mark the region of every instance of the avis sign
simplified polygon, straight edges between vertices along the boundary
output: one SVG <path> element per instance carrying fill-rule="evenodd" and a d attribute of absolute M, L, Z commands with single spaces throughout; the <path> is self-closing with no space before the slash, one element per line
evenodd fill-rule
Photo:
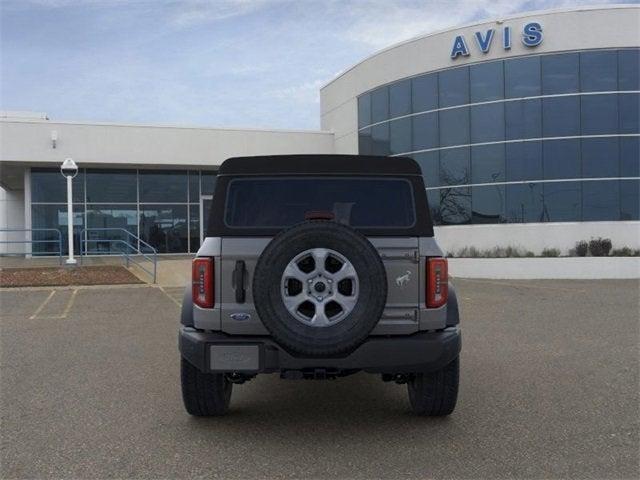
<path fill-rule="evenodd" d="M 536 47 L 543 41 L 543 30 L 541 24 L 537 22 L 531 22 L 524 25 L 522 29 L 521 38 L 522 43 L 527 47 Z M 478 31 L 474 33 L 475 42 L 482 53 L 488 53 L 493 42 L 496 33 L 496 29 L 488 29 L 486 32 Z M 459 35 L 455 37 L 450 57 L 454 60 L 460 56 L 470 56 L 470 51 L 463 35 Z M 502 47 L 505 51 L 511 49 L 512 41 L 512 28 L 506 25 L 502 30 Z"/>

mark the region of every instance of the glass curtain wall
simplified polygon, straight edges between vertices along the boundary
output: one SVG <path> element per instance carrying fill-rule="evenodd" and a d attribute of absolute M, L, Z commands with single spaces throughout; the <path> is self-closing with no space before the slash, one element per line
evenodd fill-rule
<path fill-rule="evenodd" d="M 637 220 L 640 201 L 640 49 L 588 51 L 529 56 L 452 68 L 398 81 L 361 95 L 358 100 L 359 152 L 363 154 L 411 156 L 422 166 L 432 215 L 437 224 L 498 223 Z"/>
<path fill-rule="evenodd" d="M 217 173 L 210 171 L 111 169 L 81 169 L 74 180 L 74 243 L 76 252 L 80 252 L 80 237 L 84 230 L 82 247 L 85 252 L 93 254 L 110 254 L 119 253 L 124 249 L 144 247 L 137 242 L 136 237 L 151 245 L 160 253 L 195 253 L 200 245 L 200 195 L 212 195 Z M 32 228 L 54 228 L 62 231 L 63 251 L 68 252 L 67 239 L 66 182 L 57 169 L 31 169 L 32 207 Z M 50 243 L 35 243 L 33 247 L 33 254 L 47 254 L 57 250 L 57 245 Z M 34 232 L 33 239 L 40 240 L 57 238 L 56 232 Z"/>

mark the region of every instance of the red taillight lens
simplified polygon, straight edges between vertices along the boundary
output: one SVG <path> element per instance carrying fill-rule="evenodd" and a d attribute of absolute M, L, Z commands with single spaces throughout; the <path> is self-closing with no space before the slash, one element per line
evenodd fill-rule
<path fill-rule="evenodd" d="M 202 308 L 212 308 L 214 305 L 214 262 L 212 258 L 194 258 L 192 265 L 192 297 L 195 304 Z"/>
<path fill-rule="evenodd" d="M 426 266 L 427 270 L 426 295 L 426 304 L 428 308 L 437 308 L 446 304 L 448 296 L 448 264 L 446 258 L 428 258 Z"/>

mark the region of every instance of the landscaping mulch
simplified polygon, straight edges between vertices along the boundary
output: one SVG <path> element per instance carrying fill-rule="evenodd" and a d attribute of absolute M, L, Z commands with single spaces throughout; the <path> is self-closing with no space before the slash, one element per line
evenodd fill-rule
<path fill-rule="evenodd" d="M 101 266 L 52 267 L 12 268 L 0 268 L 0 287 L 54 286 L 89 285 L 103 285 L 136 284 L 144 283 L 127 269 L 122 266 L 105 265 Z"/>

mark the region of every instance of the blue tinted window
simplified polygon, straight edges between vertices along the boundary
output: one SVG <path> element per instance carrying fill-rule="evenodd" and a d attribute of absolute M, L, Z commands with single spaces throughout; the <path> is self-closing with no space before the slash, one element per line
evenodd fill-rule
<path fill-rule="evenodd" d="M 49 229 L 58 229 L 61 235 L 51 231 L 37 232 L 32 232 L 32 240 L 37 240 L 32 247 L 32 251 L 34 254 L 55 252 L 57 254 L 60 248 L 60 238 L 62 243 L 63 256 L 68 253 L 68 237 L 67 233 L 68 225 L 67 205 L 50 205 L 34 204 L 31 209 L 32 229 L 44 228 Z M 84 210 L 83 205 L 73 205 L 73 213 L 74 249 L 76 253 L 80 252 L 79 240 L 81 231 L 84 226 Z M 9 244 L 9 253 L 16 247 Z"/>
<path fill-rule="evenodd" d="M 440 151 L 440 185 L 462 185 L 470 183 L 470 162 L 469 147 L 452 149 Z"/>
<path fill-rule="evenodd" d="M 437 109 L 438 107 L 438 78 L 437 74 L 430 74 L 417 77 L 412 79 L 412 108 L 413 112 L 419 112 Z"/>
<path fill-rule="evenodd" d="M 137 175 L 135 170 L 99 170 L 87 170 L 86 174 L 87 202 L 91 203 L 126 202 L 137 202 Z"/>
<path fill-rule="evenodd" d="M 541 58 L 542 78 L 542 93 L 546 95 L 578 92 L 580 88 L 579 85 L 579 53 L 569 54 L 546 55 Z"/>
<path fill-rule="evenodd" d="M 509 223 L 541 222 L 544 218 L 542 196 L 543 198 L 542 184 L 529 183 L 525 184 L 506 185 L 506 216 Z"/>
<path fill-rule="evenodd" d="M 639 119 L 640 111 L 640 95 L 636 94 L 619 94 L 620 118 L 620 122 L 619 133 L 640 133 L 640 123 Z"/>
<path fill-rule="evenodd" d="M 543 178 L 542 155 L 542 142 L 521 142 L 517 143 L 510 143 L 505 145 L 505 157 L 506 177 L 507 181 L 538 180 Z"/>
<path fill-rule="evenodd" d="M 620 138 L 620 176 L 625 177 L 640 177 L 640 137 L 630 137 L 626 138 Z"/>
<path fill-rule="evenodd" d="M 503 63 L 500 61 L 472 65 L 470 68 L 470 95 L 471 103 L 495 100 L 504 98 L 504 82 Z"/>
<path fill-rule="evenodd" d="M 479 105 L 471 107 L 471 143 L 477 143 L 504 140 L 505 132 L 504 103 L 491 104 Z"/>
<path fill-rule="evenodd" d="M 390 151 L 389 136 L 389 123 L 385 123 L 383 124 L 376 125 L 371 128 L 371 135 L 372 155 L 378 155 L 383 156 L 388 155 Z"/>
<path fill-rule="evenodd" d="M 586 178 L 611 177 L 619 177 L 619 160 L 618 138 L 589 138 L 587 139 L 582 139 L 582 176 Z"/>
<path fill-rule="evenodd" d="M 190 252 L 197 252 L 200 246 L 200 205 L 189 205 L 189 232 Z"/>
<path fill-rule="evenodd" d="M 613 51 L 595 51 L 593 52 L 584 52 L 580 53 L 581 91 L 585 92 L 594 91 L 613 91 L 617 90 L 617 71 L 618 67 L 617 62 L 617 52 Z"/>
<path fill-rule="evenodd" d="M 358 137 L 358 150 L 359 154 L 364 155 L 373 155 L 373 147 L 371 135 L 371 128 L 367 128 L 360 131 Z"/>
<path fill-rule="evenodd" d="M 412 125 L 411 118 L 403 118 L 401 119 L 391 121 L 389 125 L 390 131 L 390 153 L 393 154 L 405 153 L 411 151 L 412 147 Z"/>
<path fill-rule="evenodd" d="M 199 171 L 188 171 L 189 179 L 189 202 L 195 203 L 199 203 L 200 197 L 200 186 Z"/>
<path fill-rule="evenodd" d="M 413 155 L 414 160 L 420 165 L 424 179 L 426 187 L 435 187 L 439 186 L 439 152 L 435 151 L 433 152 L 429 152 Z"/>
<path fill-rule="evenodd" d="M 527 57 L 517 59 L 507 60 L 504 65 L 505 71 L 505 98 L 511 98 L 533 96 L 540 95 L 541 91 L 540 80 L 540 57 Z"/>
<path fill-rule="evenodd" d="M 140 171 L 139 177 L 140 181 L 140 202 L 154 202 L 158 203 L 179 202 L 188 202 L 188 183 L 187 172 L 183 171 L 151 171 Z"/>
<path fill-rule="evenodd" d="M 439 145 L 438 116 L 437 112 L 432 113 L 417 115 L 412 117 L 413 133 L 413 151 L 426 149 L 437 148 Z"/>
<path fill-rule="evenodd" d="M 392 118 L 405 115 L 411 113 L 411 80 L 403 80 L 405 81 L 400 81 L 394 84 L 389 87 L 390 111 L 390 117 Z"/>
<path fill-rule="evenodd" d="M 621 220 L 640 220 L 640 180 L 622 180 L 620 183 L 620 199 L 621 203 L 620 208 L 621 208 L 620 217 Z"/>
<path fill-rule="evenodd" d="M 585 181 L 582 186 L 583 198 L 583 221 L 611 221 L 620 219 L 620 206 L 619 181 Z"/>
<path fill-rule="evenodd" d="M 59 203 L 66 203 L 67 199 L 66 178 L 62 176 L 59 169 L 31 169 L 31 201 L 36 202 Z M 84 172 L 81 168 L 78 173 L 72 180 L 73 202 L 84 202 Z"/>
<path fill-rule="evenodd" d="M 543 142 L 543 170 L 545 179 L 580 178 L 581 167 L 580 164 L 580 140 L 576 139 L 570 139 L 566 140 L 552 140 Z"/>
<path fill-rule="evenodd" d="M 640 90 L 640 49 L 631 49 L 629 50 L 620 50 L 618 53 L 618 64 L 619 90 L 625 91 L 636 90 Z"/>
<path fill-rule="evenodd" d="M 363 94 L 358 99 L 358 127 L 360 128 L 365 126 L 371 124 L 371 99 L 369 94 Z"/>
<path fill-rule="evenodd" d="M 469 107 L 465 107 L 456 109 L 439 111 L 439 121 L 440 147 L 468 144 L 470 139 L 469 124 Z"/>
<path fill-rule="evenodd" d="M 374 90 L 371 94 L 371 122 L 375 123 L 389 119 L 389 92 L 388 87 L 384 87 Z"/>
<path fill-rule="evenodd" d="M 488 145 L 471 147 L 471 166 L 472 178 L 471 183 L 486 183 L 501 182 L 505 180 L 505 144 L 498 144 L 496 145 Z"/>
<path fill-rule="evenodd" d="M 442 220 L 440 208 L 440 190 L 427 190 L 427 199 L 430 213 L 433 225 L 442 225 Z"/>
<path fill-rule="evenodd" d="M 491 186 L 472 187 L 472 223 L 477 224 L 488 223 L 492 224 L 497 223 L 503 223 L 505 219 L 505 185 L 489 185 Z"/>
<path fill-rule="evenodd" d="M 538 138 L 542 137 L 542 101 L 538 99 L 507 102 L 504 104 L 505 108 L 506 140 L 526 138 Z"/>
<path fill-rule="evenodd" d="M 581 98 L 581 122 L 582 134 L 586 135 L 601 134 L 611 134 L 618 133 L 618 100 L 617 95 L 586 95 Z"/>
<path fill-rule="evenodd" d="M 201 171 L 201 190 L 202 188 L 201 195 L 213 195 L 217 181 L 217 172 L 209 171 Z M 203 218 L 208 218 L 207 216 Z"/>
<path fill-rule="evenodd" d="M 187 205 L 169 205 L 153 206 L 147 205 L 140 211 L 140 221 L 139 225 L 140 237 L 146 242 L 153 246 L 159 253 L 184 253 L 188 252 L 188 241 L 189 231 L 187 219 Z"/>
<path fill-rule="evenodd" d="M 469 103 L 469 70 L 467 66 L 460 68 L 456 68 L 444 71 L 439 73 L 439 108 L 457 105 L 465 104 Z"/>
<path fill-rule="evenodd" d="M 103 254 L 122 253 L 122 244 L 108 241 L 99 241 L 102 240 L 114 240 L 118 239 L 127 242 L 131 241 L 127 234 L 122 231 L 116 229 L 123 229 L 137 236 L 138 220 L 137 204 L 124 205 L 120 204 L 116 205 L 109 205 L 95 204 L 87 207 L 87 228 L 106 228 L 114 230 L 102 231 L 89 231 L 87 235 L 87 240 L 85 248 L 87 253 Z"/>
<path fill-rule="evenodd" d="M 581 182 L 552 182 L 543 184 L 544 200 L 544 210 L 543 221 L 560 222 L 581 221 Z"/>
<path fill-rule="evenodd" d="M 547 137 L 568 136 L 575 136 L 580 135 L 580 98 L 576 96 L 567 97 L 543 98 L 543 136 Z"/>
<path fill-rule="evenodd" d="M 471 222 L 471 187 L 465 187 L 463 188 L 445 188 L 439 190 L 440 196 L 439 202 L 440 208 L 440 221 L 442 225 L 466 224 Z"/>

